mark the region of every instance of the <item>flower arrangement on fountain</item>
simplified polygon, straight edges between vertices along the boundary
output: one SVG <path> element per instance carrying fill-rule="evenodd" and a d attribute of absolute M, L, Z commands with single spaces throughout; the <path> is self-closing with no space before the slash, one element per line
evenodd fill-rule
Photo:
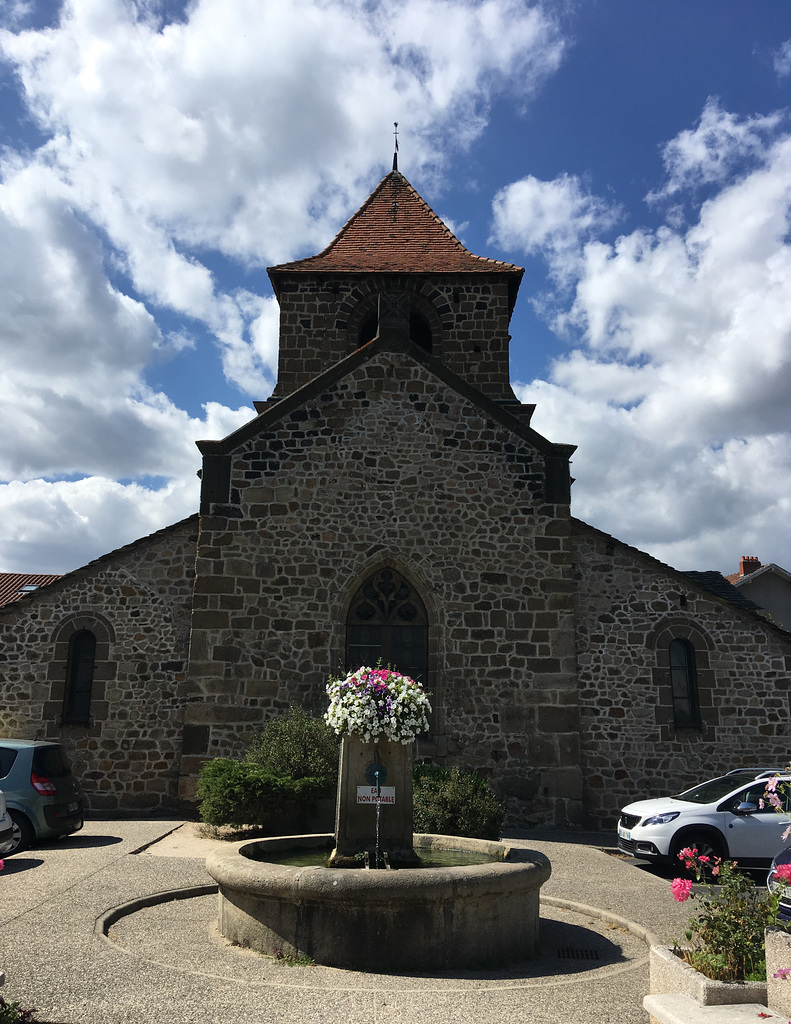
<path fill-rule="evenodd" d="M 330 679 L 325 689 L 330 703 L 324 719 L 338 735 L 345 733 L 357 735 L 367 742 L 383 736 L 392 741 L 410 745 L 418 734 L 429 729 L 428 715 L 431 711 L 429 700 L 420 683 L 407 676 L 387 668 L 372 668 L 363 666 L 342 679 Z"/>

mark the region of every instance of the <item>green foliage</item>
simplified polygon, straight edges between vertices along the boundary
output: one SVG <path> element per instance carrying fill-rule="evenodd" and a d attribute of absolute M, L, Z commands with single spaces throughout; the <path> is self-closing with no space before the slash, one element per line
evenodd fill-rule
<path fill-rule="evenodd" d="M 35 1010 L 31 1008 L 23 1009 L 18 1002 L 8 1002 L 0 995 L 0 1024 L 17 1024 L 18 1021 L 24 1024 L 35 1021 Z"/>
<path fill-rule="evenodd" d="M 765 942 L 765 928 L 777 925 L 777 910 L 782 886 L 772 893 L 754 884 L 729 861 L 721 862 L 718 857 L 715 861 L 716 874 L 709 874 L 718 884 L 707 883 L 689 895 L 700 903 L 699 913 L 691 921 L 685 936 L 691 948 L 679 951 L 683 960 L 709 978 L 720 981 L 766 981 Z M 687 851 L 699 881 L 703 876 L 702 866 L 697 860 L 697 850 Z"/>
<path fill-rule="evenodd" d="M 286 714 L 269 720 L 250 742 L 245 755 L 245 761 L 259 765 L 274 774 L 289 777 L 293 779 L 316 778 L 323 780 L 329 796 L 334 792 L 337 782 L 340 740 L 322 718 L 311 718 L 299 707 L 291 706 Z"/>
<path fill-rule="evenodd" d="M 222 758 L 217 758 L 202 765 L 198 786 L 198 796 L 201 800 L 200 811 L 201 820 L 210 825 L 262 825 L 293 813 L 325 792 L 326 784 L 323 779 L 312 777 L 293 779 L 274 773 L 255 763 Z"/>
<path fill-rule="evenodd" d="M 415 767 L 413 773 L 414 813 L 414 831 L 498 840 L 504 812 L 503 806 L 491 789 L 488 782 L 474 772 L 455 768 L 448 770 L 435 765 L 423 764 Z"/>

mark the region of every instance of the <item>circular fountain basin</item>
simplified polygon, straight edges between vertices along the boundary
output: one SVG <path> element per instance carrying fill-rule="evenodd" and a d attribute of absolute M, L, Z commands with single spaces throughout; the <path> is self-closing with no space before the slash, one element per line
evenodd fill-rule
<path fill-rule="evenodd" d="M 456 837 L 415 834 L 415 853 L 431 849 L 476 852 L 486 861 L 472 865 L 385 870 L 290 866 L 259 858 L 299 848 L 332 846 L 332 834 L 284 837 L 236 843 L 209 856 L 206 868 L 219 885 L 219 931 L 230 942 L 272 955 L 295 956 L 304 953 L 323 965 L 381 972 L 441 970 L 519 962 L 538 954 L 539 889 L 552 873 L 548 859 L 537 851 L 513 850 L 507 844 Z"/>

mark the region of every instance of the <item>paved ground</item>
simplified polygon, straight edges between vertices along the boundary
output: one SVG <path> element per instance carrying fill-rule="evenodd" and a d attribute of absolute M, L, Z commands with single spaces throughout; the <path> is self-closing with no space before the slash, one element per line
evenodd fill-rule
<path fill-rule="evenodd" d="M 251 952 L 226 946 L 215 931 L 216 895 L 198 895 L 177 901 L 159 902 L 118 919 L 104 936 L 102 929 L 108 911 L 143 896 L 212 883 L 202 862 L 213 841 L 198 839 L 194 825 L 177 821 L 92 821 L 76 836 L 7 860 L 0 878 L 0 968 L 6 971 L 5 997 L 38 1008 L 38 1019 L 56 1024 L 122 1024 L 144 1022 L 215 1024 L 277 1021 L 286 1024 L 446 1024 L 507 1024 L 518 1021 L 534 1024 L 646 1024 L 642 1001 L 648 984 L 647 947 L 640 935 L 647 928 L 664 940 L 681 934 L 689 910 L 672 902 L 667 879 L 604 852 L 611 835 L 532 833 L 518 844 L 543 851 L 550 859 L 554 873 L 542 890 L 542 955 L 535 960 L 506 970 L 418 975 L 363 974 L 313 966 L 287 966 Z"/>

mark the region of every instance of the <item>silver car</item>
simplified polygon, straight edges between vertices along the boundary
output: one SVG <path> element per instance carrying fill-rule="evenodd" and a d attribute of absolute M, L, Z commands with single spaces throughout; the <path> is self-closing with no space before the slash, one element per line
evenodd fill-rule
<path fill-rule="evenodd" d="M 12 847 L 6 852 L 13 853 L 24 850 L 39 840 L 46 840 L 73 833 L 83 828 L 84 801 L 81 790 L 71 771 L 64 749 L 58 742 L 0 739 L 0 782 L 12 823 Z"/>

